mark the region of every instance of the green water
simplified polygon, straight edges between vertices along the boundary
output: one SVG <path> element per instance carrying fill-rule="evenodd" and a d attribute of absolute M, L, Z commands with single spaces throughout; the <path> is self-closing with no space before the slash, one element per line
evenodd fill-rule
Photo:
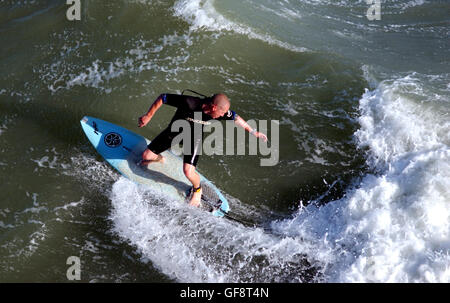
<path fill-rule="evenodd" d="M 356 148 L 353 135 L 359 126 L 357 122 L 359 101 L 368 85 L 360 58 L 348 57 L 327 47 L 315 49 L 307 45 L 296 45 L 309 50 L 297 51 L 234 31 L 197 28 L 187 20 L 176 15 L 173 1 L 82 1 L 82 21 L 67 21 L 65 1 L 0 1 L 0 185 L 1 189 L 0 210 L 0 282 L 66 282 L 67 257 L 79 256 L 82 261 L 81 281 L 149 282 L 186 281 L 149 256 L 115 229 L 111 191 L 121 176 L 104 162 L 83 134 L 79 121 L 86 114 L 123 126 L 152 140 L 165 127 L 174 112 L 174 108 L 162 107 L 147 127 L 139 129 L 136 122 L 160 93 L 178 93 L 188 88 L 207 94 L 223 92 L 229 96 L 234 110 L 244 119 L 278 120 L 280 124 L 280 147 L 279 164 L 261 168 L 258 156 L 202 156 L 197 168 L 221 189 L 238 201 L 234 209 L 241 218 L 264 224 L 275 219 L 288 218 L 302 206 L 314 202 L 321 204 L 342 197 L 347 186 L 366 172 L 364 152 Z M 313 270 L 299 261 L 292 273 L 280 280 L 297 281 L 303 277 L 313 280 L 321 278 L 310 274 Z M 246 273 L 235 273 L 245 281 L 271 281 L 271 276 L 250 271 Z M 232 20 L 241 20 L 221 4 L 216 9 Z M 272 38 L 283 24 L 268 24 Z M 169 218 L 171 213 L 162 206 L 158 209 Z M 190 225 L 186 230 L 195 235 L 196 229 Z M 262 22 L 255 17 L 251 26 Z M 195 214 L 186 218 L 197 222 Z M 265 261 L 252 261 L 261 266 Z M 154 203 L 151 195 L 146 202 Z"/>

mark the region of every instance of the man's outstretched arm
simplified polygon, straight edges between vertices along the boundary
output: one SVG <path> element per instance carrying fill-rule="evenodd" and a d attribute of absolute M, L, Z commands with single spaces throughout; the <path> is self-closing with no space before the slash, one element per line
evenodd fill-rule
<path fill-rule="evenodd" d="M 256 129 L 252 129 L 252 127 L 243 119 L 238 115 L 236 115 L 235 120 L 234 120 L 236 124 L 242 127 L 247 131 L 254 135 L 256 137 L 261 138 L 265 141 L 263 142 L 267 142 L 268 139 L 266 135 L 263 133 L 256 131 Z"/>
<path fill-rule="evenodd" d="M 138 125 L 140 128 L 143 127 L 148 124 L 151 119 L 158 109 L 162 106 L 163 102 L 163 98 L 161 94 L 154 102 L 149 109 L 147 113 L 140 117 L 139 117 L 138 121 Z"/>

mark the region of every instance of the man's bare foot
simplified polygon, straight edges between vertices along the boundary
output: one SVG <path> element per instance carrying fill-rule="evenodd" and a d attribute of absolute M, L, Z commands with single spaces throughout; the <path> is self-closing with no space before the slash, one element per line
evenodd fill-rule
<path fill-rule="evenodd" d="M 197 207 L 200 207 L 201 203 L 202 189 L 200 188 L 196 193 L 195 190 L 192 194 L 191 199 L 189 205 Z"/>
<path fill-rule="evenodd" d="M 137 165 L 144 166 L 146 166 L 151 163 L 158 163 L 158 162 L 162 164 L 165 162 L 165 158 L 163 156 L 159 155 L 158 156 L 155 160 L 142 160 L 138 161 Z"/>

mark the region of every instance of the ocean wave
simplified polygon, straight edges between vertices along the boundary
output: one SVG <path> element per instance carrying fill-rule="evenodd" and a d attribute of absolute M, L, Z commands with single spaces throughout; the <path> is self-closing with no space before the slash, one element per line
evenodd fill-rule
<path fill-rule="evenodd" d="M 279 232 L 292 237 L 297 236 L 310 243 L 312 250 L 307 254 L 320 256 L 326 281 L 347 282 L 450 282 L 450 212 L 448 206 L 450 199 L 450 152 L 449 143 L 450 123 L 444 107 L 426 103 L 431 93 L 424 80 L 433 80 L 428 77 L 419 82 L 417 73 L 389 81 L 382 81 L 373 91 L 366 91 L 360 101 L 360 129 L 354 134 L 360 147 L 368 150 L 368 163 L 376 172 L 367 175 L 345 193 L 344 197 L 320 207 L 313 204 L 301 209 L 295 218 L 273 223 L 273 227 Z"/>
<path fill-rule="evenodd" d="M 205 1 L 199 0 L 178 0 L 173 7 L 174 12 L 174 16 L 181 18 L 191 24 L 190 30 L 195 31 L 205 29 L 211 31 L 216 31 L 220 32 L 227 31 L 245 35 L 251 39 L 255 39 L 263 41 L 271 45 L 277 46 L 296 52 L 305 52 L 310 51 L 304 47 L 299 47 L 276 39 L 265 33 L 260 33 L 256 30 L 251 28 L 248 26 L 234 22 L 217 12 L 217 11 L 214 7 L 214 0 L 209 0 Z"/>
<path fill-rule="evenodd" d="M 303 282 L 306 271 L 313 267 L 305 260 L 303 243 L 294 237 L 281 239 L 277 236 L 267 233 L 261 228 L 246 227 L 235 222 L 215 217 L 205 212 L 191 208 L 186 204 L 164 198 L 164 193 L 139 186 L 124 178 L 114 183 L 111 195 L 112 207 L 110 218 L 114 224 L 113 231 L 136 248 L 142 256 L 142 262 L 149 262 L 170 278 L 180 282 Z"/>
<path fill-rule="evenodd" d="M 438 148 L 450 144 L 450 125 L 445 108 L 445 104 L 439 105 L 439 101 L 445 102 L 446 96 L 433 93 L 432 89 L 427 89 L 414 74 L 391 81 L 383 81 L 375 91 L 366 91 L 360 102 L 360 108 L 362 115 L 359 120 L 362 128 L 355 134 L 362 147 L 369 147 L 371 159 L 376 167 L 384 167 L 410 154 Z"/>

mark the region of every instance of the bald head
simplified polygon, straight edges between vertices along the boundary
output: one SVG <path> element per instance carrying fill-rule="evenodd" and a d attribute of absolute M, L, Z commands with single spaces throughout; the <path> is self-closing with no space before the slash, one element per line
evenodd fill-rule
<path fill-rule="evenodd" d="M 228 110 L 230 106 L 230 102 L 228 98 L 225 94 L 215 94 L 212 99 L 212 104 L 213 104 L 219 108 L 224 110 L 228 111 Z"/>
<path fill-rule="evenodd" d="M 204 105 L 205 106 L 204 111 L 205 113 L 210 115 L 213 119 L 216 119 L 223 116 L 226 112 L 227 113 L 230 107 L 230 102 L 228 98 L 225 94 L 216 94 L 211 98 L 211 102 Z"/>

